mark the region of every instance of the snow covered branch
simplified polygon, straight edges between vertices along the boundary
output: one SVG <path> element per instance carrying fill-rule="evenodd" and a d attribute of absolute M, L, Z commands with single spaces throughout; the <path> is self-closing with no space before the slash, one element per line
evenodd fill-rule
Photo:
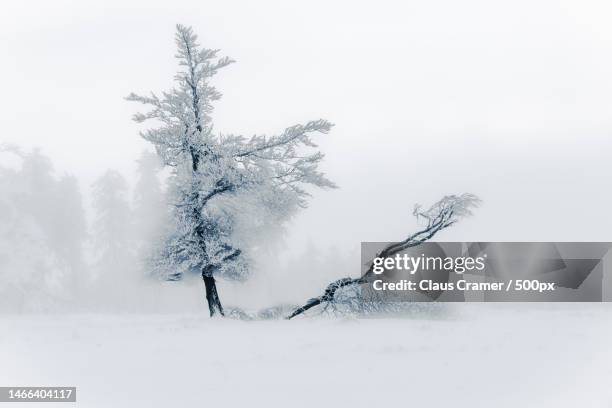
<path fill-rule="evenodd" d="M 414 215 L 427 220 L 427 225 L 421 230 L 396 243 L 390 244 L 377 254 L 374 258 L 385 258 L 390 257 L 409 248 L 417 246 L 429 240 L 439 232 L 451 226 L 464 217 L 472 215 L 472 210 L 480 204 L 480 200 L 473 194 L 463 194 L 458 196 L 454 195 L 446 196 L 425 210 L 421 210 L 420 205 L 415 206 Z M 368 269 L 360 278 L 352 278 L 348 277 L 337 280 L 329 284 L 322 295 L 310 299 L 302 306 L 294 310 L 286 319 L 291 319 L 318 305 L 334 302 L 338 291 L 342 288 L 369 283 L 375 275 L 373 271 L 373 262 Z"/>

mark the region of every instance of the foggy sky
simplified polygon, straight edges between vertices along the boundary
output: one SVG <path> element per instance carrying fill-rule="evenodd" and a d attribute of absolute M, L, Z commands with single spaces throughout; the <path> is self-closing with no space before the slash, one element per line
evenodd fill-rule
<path fill-rule="evenodd" d="M 58 173 L 76 174 L 86 194 L 93 180 L 112 167 L 131 177 L 140 151 L 147 146 L 130 117 L 139 108 L 121 99 L 130 92 L 161 91 L 171 86 L 176 67 L 173 37 L 175 23 L 192 25 L 206 48 L 219 48 L 238 62 L 220 72 L 213 82 L 224 95 L 213 114 L 217 131 L 249 135 L 279 132 L 292 124 L 322 117 L 336 123 L 330 135 L 317 138 L 327 156 L 323 167 L 340 190 L 315 193 L 311 206 L 292 223 L 286 246 L 295 252 L 311 241 L 320 247 L 354 248 L 362 241 L 389 241 L 400 238 L 416 227 L 411 215 L 414 202 L 428 204 L 445 194 L 471 192 L 485 200 L 475 216 L 437 237 L 441 240 L 557 241 L 612 240 L 611 196 L 608 179 L 611 172 L 612 124 L 612 5 L 605 1 L 533 1 L 499 2 L 471 1 L 394 2 L 388 1 L 363 2 L 199 1 L 11 2 L 0 16 L 1 141 L 39 147 L 54 160 Z"/>

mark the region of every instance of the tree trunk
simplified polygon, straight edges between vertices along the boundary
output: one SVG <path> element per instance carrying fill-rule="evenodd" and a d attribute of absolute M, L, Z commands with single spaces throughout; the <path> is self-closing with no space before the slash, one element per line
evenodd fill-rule
<path fill-rule="evenodd" d="M 202 275 L 205 286 L 206 292 L 206 296 L 208 303 L 211 318 L 213 317 L 217 311 L 218 311 L 221 316 L 224 316 L 224 312 L 220 301 L 216 286 L 216 282 L 214 276 L 210 275 L 210 276 L 203 273 Z"/>

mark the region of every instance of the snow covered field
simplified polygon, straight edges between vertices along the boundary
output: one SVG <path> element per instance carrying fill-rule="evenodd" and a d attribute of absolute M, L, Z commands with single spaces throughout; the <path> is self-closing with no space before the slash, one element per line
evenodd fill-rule
<path fill-rule="evenodd" d="M 612 407 L 612 307 L 605 304 L 508 305 L 492 304 L 459 304 L 446 306 L 443 312 L 420 317 L 384 319 L 339 319 L 309 318 L 290 321 L 262 321 L 210 320 L 204 315 L 44 315 L 0 317 L 0 385 L 23 386 L 78 386 L 78 407 L 240 407 L 375 406 L 532 407 Z M 62 406 L 45 402 L 44 407 Z"/>

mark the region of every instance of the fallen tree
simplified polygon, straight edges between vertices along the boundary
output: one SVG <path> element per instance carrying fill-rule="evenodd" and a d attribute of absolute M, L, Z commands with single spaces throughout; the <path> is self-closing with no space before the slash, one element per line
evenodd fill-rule
<path fill-rule="evenodd" d="M 418 203 L 414 208 L 413 215 L 426 221 L 426 227 L 401 241 L 388 245 L 378 253 L 376 257 L 385 258 L 393 256 L 409 248 L 417 246 L 429 240 L 440 231 L 453 225 L 462 218 L 472 214 L 472 209 L 479 205 L 480 201 L 474 194 L 463 194 L 458 196 L 454 195 L 446 196 L 424 211 Z M 322 295 L 310 299 L 302 306 L 295 309 L 286 319 L 291 319 L 303 313 L 316 306 L 333 303 L 339 290 L 345 288 L 370 283 L 376 275 L 373 271 L 373 263 L 370 262 L 369 267 L 365 273 L 359 278 L 348 277 L 336 280 L 328 285 Z"/>

